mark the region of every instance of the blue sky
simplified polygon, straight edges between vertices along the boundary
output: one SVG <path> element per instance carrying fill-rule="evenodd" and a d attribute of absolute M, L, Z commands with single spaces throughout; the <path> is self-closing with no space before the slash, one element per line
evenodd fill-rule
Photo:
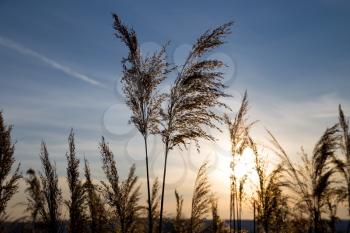
<path fill-rule="evenodd" d="M 17 160 L 21 161 L 24 172 L 28 167 L 40 168 L 38 157 L 41 139 L 45 139 L 52 157 L 56 162 L 60 176 L 64 174 L 66 143 L 70 127 L 75 127 L 79 156 L 88 158 L 93 166 L 96 179 L 103 179 L 98 156 L 98 141 L 101 135 L 105 135 L 117 157 L 122 173 L 127 173 L 127 167 L 136 162 L 141 180 L 144 176 L 143 153 L 139 147 L 140 139 L 131 125 L 127 125 L 129 112 L 122 101 L 119 82 L 121 69 L 120 60 L 127 52 L 121 42 L 113 36 L 111 11 L 119 14 L 125 23 L 133 26 L 137 33 L 142 47 L 146 53 L 168 41 L 172 42 L 168 49 L 170 62 L 181 61 L 188 46 L 205 30 L 231 20 L 235 21 L 232 34 L 226 39 L 227 43 L 212 55 L 226 59 L 231 66 L 226 76 L 229 92 L 235 96 L 227 102 L 236 110 L 242 93 L 247 89 L 251 100 L 251 118 L 261 120 L 255 134 L 264 140 L 264 127 L 271 129 L 294 157 L 301 145 L 310 150 L 325 128 L 337 120 L 337 105 L 342 104 L 346 113 L 350 114 L 350 28 L 350 2 L 345 0 L 277 1 L 127 1 L 89 1 L 37 1 L 1 0 L 0 7 L 0 107 L 4 112 L 7 122 L 15 125 L 14 138 L 17 142 Z M 179 180 L 169 178 L 173 183 L 168 192 L 169 200 L 173 200 L 173 188 L 177 187 L 185 194 L 185 198 L 190 199 L 194 171 L 198 168 L 206 153 L 214 153 L 218 146 L 204 143 L 204 153 L 198 155 L 193 150 L 194 161 L 185 160 L 181 169 L 189 168 Z M 160 176 L 162 160 L 162 146 L 158 138 L 154 138 L 152 150 L 153 177 Z M 176 174 L 182 161 L 177 158 L 186 152 L 175 151 L 169 161 L 169 174 Z M 229 150 L 224 142 L 217 142 L 223 154 L 227 156 Z M 225 142 L 226 135 L 215 132 L 218 138 Z M 219 192 L 225 199 L 226 191 Z M 225 180 L 218 187 L 225 187 Z M 169 201 L 170 209 L 173 201 Z"/>

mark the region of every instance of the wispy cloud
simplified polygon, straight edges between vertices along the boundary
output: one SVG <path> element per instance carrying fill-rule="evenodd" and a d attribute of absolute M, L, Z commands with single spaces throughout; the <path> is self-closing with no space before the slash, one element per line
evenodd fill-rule
<path fill-rule="evenodd" d="M 92 85 L 105 88 L 107 87 L 98 81 L 86 75 L 76 71 L 75 70 L 52 59 L 35 51 L 15 42 L 9 39 L 3 38 L 5 37 L 0 36 L 0 45 L 7 48 L 14 50 L 19 53 L 26 55 L 28 55 L 42 61 L 51 67 L 64 73 L 73 78 L 78 79 Z"/>

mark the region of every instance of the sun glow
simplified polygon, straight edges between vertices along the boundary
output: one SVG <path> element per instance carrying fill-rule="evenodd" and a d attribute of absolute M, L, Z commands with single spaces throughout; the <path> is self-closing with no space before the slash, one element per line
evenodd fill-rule
<path fill-rule="evenodd" d="M 252 153 L 251 149 L 245 149 L 243 153 L 240 155 L 236 155 L 233 159 L 233 169 L 231 169 L 231 174 L 235 176 L 238 180 L 242 179 L 245 176 L 251 176 L 254 171 L 255 158 L 253 152 Z"/>
<path fill-rule="evenodd" d="M 253 194 L 255 184 L 257 184 L 258 178 L 254 168 L 255 166 L 255 156 L 251 149 L 248 148 L 243 151 L 243 153 L 239 155 L 233 156 L 229 154 L 221 155 L 216 165 L 216 169 L 214 175 L 215 179 L 219 179 L 223 182 L 226 187 L 230 187 L 230 177 L 235 176 L 238 182 L 240 180 L 246 176 L 247 178 L 245 188 L 246 193 L 250 195 Z M 234 162 L 234 170 L 231 166 L 232 162 Z"/>

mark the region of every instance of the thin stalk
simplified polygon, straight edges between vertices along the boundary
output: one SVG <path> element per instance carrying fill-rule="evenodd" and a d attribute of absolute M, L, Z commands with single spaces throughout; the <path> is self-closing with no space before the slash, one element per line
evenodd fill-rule
<path fill-rule="evenodd" d="M 238 221 L 236 214 L 236 204 L 235 197 L 235 193 L 233 193 L 233 221 L 234 233 L 238 232 L 237 231 L 237 219 Z"/>
<path fill-rule="evenodd" d="M 231 183 L 231 193 L 232 205 L 231 209 L 232 207 L 232 211 L 233 227 L 233 232 L 236 233 L 236 212 L 235 197 L 235 188 L 234 183 Z M 231 227 L 232 229 L 232 226 Z"/>
<path fill-rule="evenodd" d="M 147 139 L 147 135 L 145 135 L 144 138 L 145 151 L 146 159 L 146 164 L 147 182 L 148 200 L 148 232 L 151 233 L 152 233 L 153 229 L 152 212 L 151 200 L 150 189 L 149 172 L 148 155 Z"/>
<path fill-rule="evenodd" d="M 235 193 L 235 186 L 233 186 L 233 191 L 232 195 L 233 203 L 232 201 L 233 207 L 232 205 L 233 211 L 233 232 L 236 233 L 236 226 L 237 222 L 236 215 L 236 208 Z"/>
<path fill-rule="evenodd" d="M 350 217 L 350 187 L 349 183 L 350 185 L 350 180 L 348 180 L 348 188 L 347 186 L 348 190 L 348 200 L 349 208 L 348 206 L 349 215 Z M 348 221 L 346 233 L 350 233 L 350 221 Z"/>
<path fill-rule="evenodd" d="M 253 203 L 253 229 L 254 227 L 253 232 L 256 233 L 256 211 L 255 200 Z"/>
<path fill-rule="evenodd" d="M 159 226 L 159 233 L 162 233 L 163 214 L 163 208 L 164 196 L 165 182 L 166 174 L 167 164 L 167 160 L 169 149 L 168 139 L 166 140 L 165 149 L 165 157 L 164 166 L 163 177 L 162 186 L 161 203 L 160 213 Z"/>
<path fill-rule="evenodd" d="M 242 200 L 240 196 L 239 198 L 239 232 L 241 232 L 242 228 Z"/>
<path fill-rule="evenodd" d="M 348 213 L 350 217 L 350 185 L 348 185 L 348 200 L 349 208 L 348 206 L 349 210 L 348 208 L 349 213 Z M 350 221 L 348 221 L 347 227 L 347 231 L 345 232 L 350 233 Z M 350 184 L 350 180 L 349 179 L 348 184 Z"/>
<path fill-rule="evenodd" d="M 233 205 L 232 198 L 232 191 L 231 189 L 230 196 L 230 209 L 229 224 L 230 228 L 228 229 L 230 229 L 230 233 L 232 233 L 232 203 Z"/>
<path fill-rule="evenodd" d="M 238 196 L 236 190 L 237 192 L 236 186 L 235 184 L 235 200 L 236 206 L 235 204 L 236 208 L 236 212 L 237 222 L 236 220 L 237 226 L 237 232 L 241 233 L 240 232 L 240 230 L 239 226 L 240 222 L 239 215 L 239 209 Z"/>

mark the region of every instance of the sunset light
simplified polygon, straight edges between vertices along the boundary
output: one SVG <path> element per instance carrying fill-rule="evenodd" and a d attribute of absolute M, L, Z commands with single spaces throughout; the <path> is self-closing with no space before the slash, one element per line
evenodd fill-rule
<path fill-rule="evenodd" d="M 86 0 L 37 1 L 0 0 L 0 233 L 350 233 L 350 0 L 241 1 L 235 0 L 148 1 Z"/>

